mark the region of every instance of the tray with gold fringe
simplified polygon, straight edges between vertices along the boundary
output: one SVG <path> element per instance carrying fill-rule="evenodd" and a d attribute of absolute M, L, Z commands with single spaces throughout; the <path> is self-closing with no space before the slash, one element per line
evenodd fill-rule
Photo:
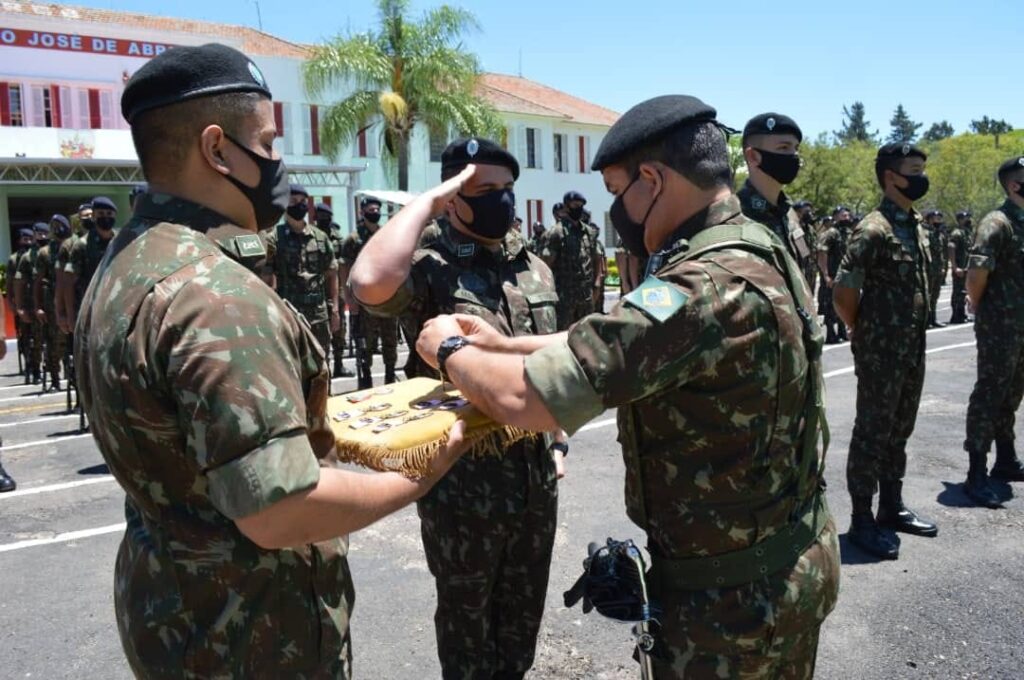
<path fill-rule="evenodd" d="M 395 471 L 411 478 L 423 477 L 429 469 L 431 462 L 446 443 L 450 428 L 458 419 L 466 422 L 465 440 L 470 446 L 466 456 L 498 455 L 511 444 L 528 437 L 540 436 L 535 433 L 495 422 L 472 405 L 452 385 L 428 378 L 415 378 L 410 380 L 332 397 L 327 402 L 328 415 L 336 441 L 339 459 L 380 471 Z"/>

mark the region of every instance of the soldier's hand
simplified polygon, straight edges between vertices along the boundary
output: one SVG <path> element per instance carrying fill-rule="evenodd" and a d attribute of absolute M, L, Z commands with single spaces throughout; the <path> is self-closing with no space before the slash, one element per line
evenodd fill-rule
<path fill-rule="evenodd" d="M 566 473 L 566 463 L 564 454 L 558 450 L 552 450 L 552 455 L 555 466 L 557 480 L 560 480 L 564 478 Z"/>
<path fill-rule="evenodd" d="M 335 311 L 330 314 L 330 331 L 332 335 L 337 333 L 340 328 L 340 315 Z"/>
<path fill-rule="evenodd" d="M 428 192 L 428 195 L 431 202 L 431 215 L 439 215 L 443 214 L 447 205 L 461 190 L 464 185 L 474 174 L 477 166 L 474 164 L 469 164 L 460 173 L 444 182 Z"/>
<path fill-rule="evenodd" d="M 47 316 L 45 311 L 39 308 L 36 312 L 36 317 L 39 322 L 43 323 L 47 323 Z"/>
<path fill-rule="evenodd" d="M 448 433 L 448 439 L 444 448 L 433 461 L 425 480 L 431 486 L 442 477 L 451 467 L 469 448 L 469 443 L 465 440 L 466 422 L 460 419 L 453 424 Z"/>
<path fill-rule="evenodd" d="M 441 343 L 448 338 L 455 336 L 463 335 L 461 327 L 452 315 L 441 315 L 426 322 L 417 340 L 416 347 L 417 351 L 423 360 L 434 368 L 438 368 L 437 352 Z"/>
<path fill-rule="evenodd" d="M 481 318 L 476 316 L 463 314 L 455 314 L 450 317 L 456 322 L 461 330 L 460 334 L 466 337 L 474 345 L 486 350 L 501 351 L 506 337 Z"/>

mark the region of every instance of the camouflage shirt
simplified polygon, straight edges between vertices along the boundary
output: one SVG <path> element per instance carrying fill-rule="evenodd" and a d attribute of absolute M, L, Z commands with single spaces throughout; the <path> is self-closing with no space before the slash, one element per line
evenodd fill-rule
<path fill-rule="evenodd" d="M 836 285 L 862 291 L 853 340 L 853 351 L 866 351 L 894 356 L 905 356 L 914 361 L 923 359 L 925 331 L 929 318 L 927 269 L 929 265 L 926 238 L 918 211 L 905 212 L 888 199 L 883 199 L 879 208 L 865 216 L 852 232 L 845 255 L 836 278 Z"/>
<path fill-rule="evenodd" d="M 952 247 L 954 251 L 953 259 L 957 268 L 964 269 L 968 268 L 969 258 L 969 253 L 972 243 L 972 237 L 971 230 L 959 226 L 954 229 L 950 235 L 948 245 Z"/>
<path fill-rule="evenodd" d="M 651 550 L 670 559 L 715 555 L 740 550 L 761 542 L 788 525 L 796 507 L 804 502 L 795 492 L 810 368 L 798 306 L 810 310 L 810 293 L 793 260 L 789 261 L 796 278 L 792 292 L 777 265 L 746 249 L 713 250 L 688 260 L 688 238 L 716 225 L 748 226 L 770 247 L 774 240 L 766 229 L 743 216 L 738 198 L 730 196 L 691 219 L 680 231 L 681 239 L 654 257 L 661 261 L 654 274 L 618 303 L 610 313 L 589 315 L 572 327 L 565 343 L 552 345 L 525 358 L 526 375 L 560 425 L 571 433 L 608 408 L 618 407 L 619 438 L 626 466 L 625 501 L 630 518 L 647 532 Z"/>
<path fill-rule="evenodd" d="M 35 263 L 34 275 L 37 280 L 41 281 L 43 301 L 47 312 L 52 313 L 55 307 L 56 274 L 58 270 L 58 264 L 55 257 L 61 250 L 67 238 L 59 240 L 52 240 L 40 250 Z"/>
<path fill-rule="evenodd" d="M 544 236 L 541 257 L 550 267 L 554 276 L 555 287 L 561 300 L 565 301 L 590 299 L 593 295 L 596 279 L 598 251 L 596 244 L 596 228 L 588 224 L 566 220 L 558 223 L 547 230 Z"/>
<path fill-rule="evenodd" d="M 302 232 L 295 232 L 288 224 L 281 224 L 261 234 L 266 250 L 265 273 L 275 275 L 277 293 L 306 315 L 311 322 L 327 320 L 327 277 L 337 273 L 337 259 L 329 237 L 317 227 L 307 224 Z"/>
<path fill-rule="evenodd" d="M 1024 211 L 1008 199 L 1000 208 L 987 214 L 978 225 L 974 242 L 970 250 L 969 268 L 986 270 L 990 272 L 984 294 L 977 310 L 978 322 L 997 323 L 1001 321 L 1012 323 L 1016 329 L 1024 329 Z"/>
<path fill-rule="evenodd" d="M 937 277 L 941 276 L 947 256 L 948 237 L 944 228 L 940 227 L 933 227 L 930 225 L 922 225 L 927 235 L 928 250 L 930 261 L 929 275 Z"/>
<path fill-rule="evenodd" d="M 820 253 L 825 253 L 827 257 L 827 274 L 831 277 L 835 277 L 847 249 L 848 234 L 846 229 L 836 226 L 831 226 L 822 233 L 821 237 L 817 241 L 817 251 Z"/>
<path fill-rule="evenodd" d="M 415 252 L 409 278 L 391 299 L 381 304 L 365 307 L 374 314 L 399 318 L 407 337 L 416 338 L 426 321 L 440 314 L 462 313 L 479 316 L 506 336 L 554 333 L 557 325 L 555 306 L 557 299 L 550 270 L 539 258 L 527 251 L 518 232 L 511 230 L 498 251 L 488 250 L 457 231 L 444 220 L 439 220 L 440 235 L 430 246 Z M 526 456 L 518 455 L 527 447 L 544 446 L 538 441 L 529 440 L 512 446 L 502 457 L 461 458 L 426 497 L 425 501 L 457 504 L 461 509 L 482 514 L 523 511 L 528 501 L 526 494 Z M 438 373 L 413 352 L 406 367 L 406 375 L 437 377 Z M 553 467 L 546 474 L 554 475 Z"/>
<path fill-rule="evenodd" d="M 24 282 L 24 294 L 23 301 L 25 310 L 34 308 L 32 293 L 33 279 L 36 262 L 38 258 L 38 254 L 41 248 L 38 244 L 34 244 L 22 254 L 21 254 L 17 261 L 16 269 L 14 277 L 15 280 Z"/>
<path fill-rule="evenodd" d="M 76 300 L 81 301 L 88 286 L 100 262 L 103 258 L 109 244 L 113 239 L 105 240 L 100 237 L 96 229 L 92 229 L 71 244 L 65 271 L 78 277 L 76 283 Z"/>
<path fill-rule="evenodd" d="M 796 260 L 802 269 L 806 267 L 809 260 L 814 257 L 808 235 L 802 226 L 798 215 L 784 192 L 780 192 L 776 205 L 772 205 L 753 185 L 748 179 L 737 194 L 745 216 L 770 228 L 786 247 L 791 256 Z"/>
<path fill-rule="evenodd" d="M 94 437 L 109 468 L 124 489 L 127 526 L 115 566 L 115 609 L 122 643 L 134 672 L 141 677 L 179 678 L 248 677 L 337 677 L 351 600 L 351 587 L 342 540 L 279 550 L 264 550 L 242 535 L 234 520 L 257 512 L 291 494 L 312 488 L 319 480 L 319 462 L 335 443 L 326 418 L 328 380 L 323 355 L 306 322 L 237 259 L 262 249 L 259 238 L 205 207 L 166 194 L 143 195 L 133 218 L 115 238 L 88 291 L 75 334 L 75 362 L 85 389 L 81 393 Z"/>

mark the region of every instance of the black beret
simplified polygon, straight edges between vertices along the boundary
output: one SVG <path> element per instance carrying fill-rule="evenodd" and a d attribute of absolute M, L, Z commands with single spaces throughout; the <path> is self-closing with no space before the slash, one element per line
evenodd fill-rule
<path fill-rule="evenodd" d="M 792 134 L 796 136 L 799 142 L 803 142 L 802 131 L 794 120 L 782 114 L 770 112 L 758 115 L 749 120 L 743 130 L 742 141 L 744 145 L 749 137 L 753 135 L 788 134 Z"/>
<path fill-rule="evenodd" d="M 117 212 L 117 207 L 109 198 L 100 196 L 92 199 L 91 206 L 94 209 L 108 209 Z"/>
<path fill-rule="evenodd" d="M 553 214 L 557 214 L 560 211 L 564 209 L 564 204 L 560 202 L 556 203 L 552 206 L 552 210 Z"/>
<path fill-rule="evenodd" d="M 303 195 L 308 197 L 308 193 L 302 184 L 293 183 L 289 185 L 289 193 L 294 194 Z"/>
<path fill-rule="evenodd" d="M 64 215 L 58 214 L 54 214 L 50 219 L 50 223 L 57 222 L 64 227 L 70 229 L 71 225 L 68 219 Z"/>
<path fill-rule="evenodd" d="M 139 195 L 146 193 L 148 190 L 148 183 L 140 183 L 135 185 L 134 185 L 130 193 L 131 198 L 134 198 Z"/>
<path fill-rule="evenodd" d="M 18 233 L 19 233 L 19 238 L 30 238 L 34 237 L 34 232 L 32 228 L 21 228 Z"/>
<path fill-rule="evenodd" d="M 910 143 L 904 142 L 895 142 L 881 146 L 877 152 L 876 161 L 887 159 L 899 159 L 915 156 L 927 161 L 927 154 L 918 147 Z"/>
<path fill-rule="evenodd" d="M 592 164 L 592 170 L 599 171 L 619 160 L 642 145 L 660 139 L 675 129 L 688 124 L 713 121 L 717 113 L 715 109 L 694 97 L 686 95 L 662 95 L 637 104 L 620 117 L 608 131 L 601 143 Z"/>
<path fill-rule="evenodd" d="M 838 213 L 844 211 L 849 211 L 848 207 L 843 205 L 839 205 L 835 207 L 835 208 L 832 212 L 833 216 Z"/>
<path fill-rule="evenodd" d="M 956 213 L 956 217 L 957 219 L 967 217 L 971 217 L 972 215 L 971 211 L 969 210 L 961 210 Z"/>
<path fill-rule="evenodd" d="M 583 205 L 587 203 L 586 198 L 579 192 L 574 190 L 570 190 L 564 194 L 563 198 L 563 202 L 567 203 L 571 201 L 582 201 Z"/>
<path fill-rule="evenodd" d="M 1000 165 L 998 172 L 998 178 L 1001 180 L 1007 175 L 1017 170 L 1024 169 L 1024 156 L 1016 156 L 1016 157 L 1009 159 Z"/>
<path fill-rule="evenodd" d="M 518 179 L 520 172 L 520 168 L 516 158 L 500 145 L 484 138 L 465 138 L 454 141 L 442 152 L 441 161 L 442 176 L 448 176 L 465 168 L 468 164 L 504 166 L 511 170 L 514 180 Z"/>
<path fill-rule="evenodd" d="M 333 209 L 327 204 L 322 202 L 315 205 L 315 212 L 324 212 L 328 214 L 333 215 Z"/>
<path fill-rule="evenodd" d="M 366 196 L 361 199 L 360 203 L 360 207 L 364 208 L 370 205 L 382 206 L 381 200 L 375 197 L 370 196 Z"/>
<path fill-rule="evenodd" d="M 50 230 L 49 224 L 44 222 L 38 222 L 33 225 L 33 231 L 37 234 L 49 234 Z"/>
<path fill-rule="evenodd" d="M 813 207 L 813 205 L 810 201 L 804 200 L 800 200 L 793 204 L 794 209 L 801 209 L 807 207 Z"/>
<path fill-rule="evenodd" d="M 257 93 L 272 99 L 265 79 L 258 67 L 241 52 L 225 45 L 210 43 L 200 46 L 182 46 L 169 49 L 143 65 L 132 77 L 126 86 L 121 99 L 122 115 L 130 125 L 137 115 L 146 111 L 197 98 L 232 93 Z"/>
<path fill-rule="evenodd" d="M 932 209 L 925 212 L 923 216 L 926 218 L 930 218 L 930 217 L 938 215 L 938 216 L 942 216 L 942 215 L 941 211 L 936 210 Z"/>
<path fill-rule="evenodd" d="M 78 212 L 80 212 L 84 210 L 91 210 L 92 206 L 91 202 L 87 202 L 89 203 L 84 203 L 78 206 Z"/>

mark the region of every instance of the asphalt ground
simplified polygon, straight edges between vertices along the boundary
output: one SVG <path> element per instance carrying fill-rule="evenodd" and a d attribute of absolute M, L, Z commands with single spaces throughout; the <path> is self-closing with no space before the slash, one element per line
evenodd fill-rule
<path fill-rule="evenodd" d="M 872 562 L 842 538 L 843 566 L 840 601 L 822 629 L 817 678 L 885 680 L 896 678 L 1024 678 L 1024 485 L 1000 487 L 1008 499 L 1004 510 L 970 508 L 961 488 L 967 461 L 962 448 L 966 404 L 976 373 L 973 327 L 965 325 L 931 331 L 928 336 L 927 378 L 915 432 L 910 442 L 905 501 L 940 526 L 937 539 L 904 536 L 898 562 Z M 45 394 L 19 381 L 13 351 L 0 364 L 0 459 L 19 484 L 17 492 L 0 495 L 0 678 L 130 678 L 116 631 L 112 601 L 113 565 L 123 526 L 123 493 L 108 473 L 90 435 L 79 432 L 77 416 L 66 413 L 64 394 Z M 579 575 L 587 543 L 609 537 L 643 539 L 642 533 L 626 519 L 622 495 L 623 467 L 611 411 L 588 425 L 572 439 L 567 476 L 561 483 L 559 517 L 545 616 L 532 678 L 636 678 L 639 673 L 631 660 L 632 642 L 628 626 L 562 606 L 562 594 Z M 357 595 L 352 627 L 356 678 L 419 680 L 440 677 L 433 634 L 434 587 L 423 557 L 415 508 L 408 508 L 351 537 L 351 563 Z M 854 416 L 856 384 L 848 345 L 828 347 L 824 356 L 832 444 L 827 460 L 828 499 L 842 534 L 848 529 L 850 506 L 845 487 L 845 457 Z M 939 317 L 949 319 L 949 287 L 945 287 Z M 355 388 L 352 379 L 334 381 L 338 392 Z M 382 379 L 382 366 L 376 364 L 377 383 Z"/>

